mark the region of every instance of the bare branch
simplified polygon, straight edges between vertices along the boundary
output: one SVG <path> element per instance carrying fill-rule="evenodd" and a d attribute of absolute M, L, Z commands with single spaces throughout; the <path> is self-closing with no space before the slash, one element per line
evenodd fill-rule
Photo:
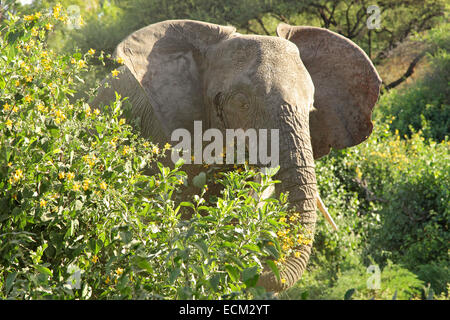
<path fill-rule="evenodd" d="M 257 17 L 254 19 L 259 23 L 266 35 L 271 35 L 269 31 L 268 31 L 264 25 L 263 20 L 262 22 L 261 18 Z"/>
<path fill-rule="evenodd" d="M 424 51 L 421 53 L 413 59 L 405 73 L 398 79 L 392 82 L 384 87 L 384 90 L 387 91 L 397 86 L 403 82 L 412 75 L 417 64 L 425 55 L 427 51 Z"/>

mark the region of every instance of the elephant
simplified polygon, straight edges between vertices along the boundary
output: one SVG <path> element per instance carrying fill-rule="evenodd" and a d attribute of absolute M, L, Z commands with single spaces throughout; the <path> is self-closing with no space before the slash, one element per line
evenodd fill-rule
<path fill-rule="evenodd" d="M 289 205 L 300 214 L 300 223 L 313 234 L 315 229 L 317 190 L 314 161 L 328 154 L 332 148 L 339 149 L 354 146 L 366 140 L 373 130 L 371 114 L 380 92 L 381 80 L 369 57 L 352 41 L 338 34 L 323 28 L 306 26 L 293 26 L 282 23 L 276 29 L 277 36 L 246 35 L 238 33 L 234 27 L 190 20 L 167 20 L 150 25 L 132 33 L 117 46 L 114 56 L 123 60 L 118 77 L 108 77 L 91 103 L 96 107 L 115 100 L 115 92 L 128 99 L 132 106 L 132 116 L 138 119 L 141 134 L 157 144 L 169 142 L 171 132 L 182 127 L 193 133 L 193 121 L 201 121 L 204 128 L 233 129 L 263 128 L 279 130 L 279 170 L 275 177 L 282 182 L 275 187 L 276 193 L 289 192 Z M 279 278 L 267 267 L 263 270 L 258 283 L 268 291 L 280 292 L 294 285 L 301 277 L 307 265 L 313 242 L 298 248 L 300 254 L 286 259 Z"/>

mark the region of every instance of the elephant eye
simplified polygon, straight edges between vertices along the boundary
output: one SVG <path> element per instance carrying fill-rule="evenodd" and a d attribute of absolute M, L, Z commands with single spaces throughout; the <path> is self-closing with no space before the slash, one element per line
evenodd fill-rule
<path fill-rule="evenodd" d="M 230 104 L 233 108 L 245 110 L 249 108 L 249 105 L 247 97 L 243 94 L 242 93 L 238 93 L 233 96 L 232 96 L 230 100 Z"/>

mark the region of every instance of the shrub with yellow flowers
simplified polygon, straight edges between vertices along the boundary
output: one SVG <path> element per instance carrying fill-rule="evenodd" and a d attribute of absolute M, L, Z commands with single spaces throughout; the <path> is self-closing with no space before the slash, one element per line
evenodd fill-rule
<path fill-rule="evenodd" d="M 264 261 L 283 258 L 282 248 L 284 244 L 276 233 L 284 230 L 288 216 L 286 198 L 266 200 L 263 206 L 255 210 L 257 200 L 248 191 L 253 190 L 258 195 L 273 182 L 270 175 L 263 176 L 260 184 L 251 180 L 257 173 L 246 168 L 223 173 L 220 180 L 224 187 L 223 195 L 211 202 L 204 199 L 205 189 L 191 201 L 174 202 L 175 192 L 182 186 L 185 176 L 181 161 L 172 169 L 163 166 L 157 161 L 171 151 L 170 143 L 160 147 L 139 137 L 123 116 L 123 101 L 119 95 L 114 103 L 99 110 L 91 108 L 86 101 L 74 98 L 78 84 L 89 71 L 91 59 L 104 59 L 103 55 L 90 50 L 84 54 L 77 52 L 70 55 L 59 55 L 47 47 L 48 34 L 66 22 L 64 8 L 57 6 L 50 11 L 24 16 L 10 15 L 3 20 L 0 50 L 0 299 L 106 299 L 155 298 L 214 299 L 264 297 L 264 290 L 255 286 Z M 192 218 L 186 221 L 181 218 L 181 207 L 191 210 Z M 149 166 L 157 167 L 159 173 L 143 176 L 143 170 Z"/>

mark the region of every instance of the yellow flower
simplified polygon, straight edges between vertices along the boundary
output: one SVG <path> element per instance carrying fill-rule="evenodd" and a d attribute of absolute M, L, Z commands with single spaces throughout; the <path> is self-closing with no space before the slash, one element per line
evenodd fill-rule
<path fill-rule="evenodd" d="M 18 112 L 19 108 L 17 106 L 13 106 L 12 111 L 14 112 Z"/>
<path fill-rule="evenodd" d="M 86 64 L 85 60 L 80 60 L 78 61 L 78 65 L 81 69 L 82 68 L 87 65 Z"/>
<path fill-rule="evenodd" d="M 363 178 L 362 177 L 362 173 L 359 167 L 356 167 L 355 171 L 359 179 Z"/>
<path fill-rule="evenodd" d="M 83 183 L 82 187 L 85 192 L 89 187 L 89 183 L 90 183 L 89 179 L 87 179 L 83 181 Z"/>
<path fill-rule="evenodd" d="M 123 269 L 121 268 L 117 268 L 115 272 L 116 272 L 116 274 L 120 276 L 123 272 Z"/>
<path fill-rule="evenodd" d="M 25 78 L 26 82 L 31 82 L 33 78 L 32 76 L 28 76 Z"/>
<path fill-rule="evenodd" d="M 91 49 L 93 48 L 89 49 L 88 54 L 91 55 L 95 54 L 95 49 Z"/>
<path fill-rule="evenodd" d="M 61 118 L 61 117 L 65 116 L 64 115 L 61 110 L 57 109 L 55 112 L 55 114 L 56 116 Z"/>
<path fill-rule="evenodd" d="M 164 146 L 165 151 L 166 150 L 171 148 L 171 145 L 168 143 L 167 142 Z"/>
<path fill-rule="evenodd" d="M 101 186 L 99 187 L 103 190 L 106 190 L 107 188 L 107 184 L 106 183 L 102 181 L 99 186 Z"/>
<path fill-rule="evenodd" d="M 126 120 L 123 118 L 122 117 L 119 121 L 119 125 L 121 125 L 125 124 Z"/>
<path fill-rule="evenodd" d="M 125 155 L 130 151 L 130 147 L 128 146 L 124 146 L 122 153 L 124 155 Z"/>
<path fill-rule="evenodd" d="M 24 18 L 25 21 L 30 21 L 34 20 L 35 17 L 32 15 L 25 15 Z"/>
<path fill-rule="evenodd" d="M 286 223 L 286 219 L 287 218 L 283 217 L 279 219 L 279 222 L 284 223 Z"/>
<path fill-rule="evenodd" d="M 32 97 L 30 95 L 26 95 L 24 98 L 24 100 L 28 103 L 32 101 Z"/>
<path fill-rule="evenodd" d="M 63 178 L 64 180 L 65 174 L 64 172 L 60 172 L 58 175 L 58 178 L 62 180 Z"/>
<path fill-rule="evenodd" d="M 285 284 L 286 283 L 286 279 L 284 278 L 282 278 L 281 281 L 282 284 Z"/>
<path fill-rule="evenodd" d="M 36 12 L 34 16 L 35 16 L 36 19 L 39 19 L 41 16 L 41 12 Z"/>
<path fill-rule="evenodd" d="M 7 103 L 5 103 L 3 107 L 3 110 L 6 111 L 12 110 L 11 109 L 11 105 L 10 105 Z"/>
<path fill-rule="evenodd" d="M 119 59 L 118 57 L 116 61 L 120 64 L 124 64 L 124 59 L 119 57 Z"/>
<path fill-rule="evenodd" d="M 74 179 L 75 175 L 74 173 L 70 172 L 68 173 L 67 174 L 67 179 L 70 181 Z"/>
<path fill-rule="evenodd" d="M 17 81 L 16 79 L 15 84 L 16 87 L 20 85 L 20 81 L 18 79 Z"/>
<path fill-rule="evenodd" d="M 6 125 L 10 130 L 12 127 L 12 122 L 9 118 L 8 121 L 7 119 L 5 123 Z"/>
<path fill-rule="evenodd" d="M 157 146 L 153 146 L 152 151 L 152 153 L 157 154 L 158 154 L 160 150 L 159 149 Z"/>
<path fill-rule="evenodd" d="M 95 264 L 98 260 L 98 258 L 95 254 L 91 259 L 91 261 Z"/>
<path fill-rule="evenodd" d="M 105 281 L 106 284 L 109 284 L 110 280 L 109 276 L 108 275 Z"/>
<path fill-rule="evenodd" d="M 85 112 L 87 115 L 88 116 L 89 116 L 91 112 L 91 108 L 90 107 L 88 104 L 84 104 L 83 108 Z"/>
<path fill-rule="evenodd" d="M 17 182 L 19 180 L 23 178 L 23 171 L 21 169 L 17 169 L 15 172 L 14 176 L 14 180 Z"/>
<path fill-rule="evenodd" d="M 100 110 L 98 109 L 94 109 L 93 113 L 96 115 L 99 115 L 100 114 Z"/>
<path fill-rule="evenodd" d="M 294 253 L 294 255 L 296 258 L 300 258 L 301 254 L 301 252 L 297 251 Z"/>
<path fill-rule="evenodd" d="M 115 69 L 111 71 L 111 73 L 113 77 L 117 77 L 119 73 L 120 72 L 116 69 Z"/>
<path fill-rule="evenodd" d="M 113 138 L 109 143 L 113 146 L 115 147 L 116 145 L 116 143 L 118 139 L 117 137 L 113 137 Z"/>
<path fill-rule="evenodd" d="M 45 207 L 47 203 L 47 201 L 43 199 L 41 199 L 40 202 L 40 207 Z"/>
<path fill-rule="evenodd" d="M 59 3 L 53 8 L 53 15 L 56 19 L 57 18 L 60 16 L 61 6 Z"/>
<path fill-rule="evenodd" d="M 48 30 L 52 30 L 53 26 L 52 24 L 48 23 L 45 25 L 45 28 Z"/>
<path fill-rule="evenodd" d="M 72 190 L 75 191 L 79 191 L 80 189 L 80 184 L 79 182 L 75 182 L 72 187 Z"/>
<path fill-rule="evenodd" d="M 31 30 L 32 37 L 33 36 L 38 36 L 39 33 L 37 28 L 35 27 L 34 26 Z"/>

